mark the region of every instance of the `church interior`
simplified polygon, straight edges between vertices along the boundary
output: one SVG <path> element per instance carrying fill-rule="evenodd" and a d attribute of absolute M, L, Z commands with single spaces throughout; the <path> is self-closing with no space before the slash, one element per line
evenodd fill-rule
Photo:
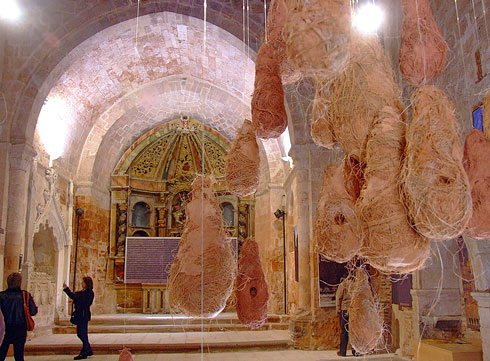
<path fill-rule="evenodd" d="M 63 283 L 79 291 L 84 276 L 92 277 L 94 297 L 88 331 L 96 360 L 123 360 L 121 350 L 127 345 L 135 360 L 297 360 L 338 360 L 341 327 L 336 301 L 339 284 L 349 279 L 349 343 L 365 360 L 490 360 L 490 0 L 1 0 L 0 5 L 0 246 L 2 290 L 12 272 L 22 273 L 22 289 L 29 290 L 39 309 L 25 347 L 26 360 L 71 360 L 81 347 L 70 319 L 72 303 L 63 291 Z"/>

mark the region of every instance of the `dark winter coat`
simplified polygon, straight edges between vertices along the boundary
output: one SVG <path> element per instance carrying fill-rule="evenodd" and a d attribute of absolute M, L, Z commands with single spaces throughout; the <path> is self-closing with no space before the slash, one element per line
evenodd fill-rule
<path fill-rule="evenodd" d="M 23 292 L 27 292 L 29 311 L 31 316 L 37 315 L 38 309 L 30 293 L 26 291 L 21 291 L 20 287 L 10 289 L 0 292 L 0 307 L 4 317 L 5 326 L 7 333 L 9 329 L 18 328 L 27 329 L 26 321 L 23 304 Z"/>
<path fill-rule="evenodd" d="M 90 306 L 92 305 L 94 298 L 94 294 L 93 290 L 88 288 L 74 293 L 68 287 L 64 289 L 65 293 L 73 300 L 75 309 L 72 315 L 72 322 L 75 324 L 79 324 L 85 322 L 91 321 L 91 315 Z"/>

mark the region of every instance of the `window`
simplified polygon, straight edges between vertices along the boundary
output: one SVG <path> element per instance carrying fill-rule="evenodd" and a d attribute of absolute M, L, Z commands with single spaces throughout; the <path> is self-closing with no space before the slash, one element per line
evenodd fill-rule
<path fill-rule="evenodd" d="M 149 207 L 146 203 L 142 202 L 137 202 L 133 208 L 132 217 L 132 226 L 137 227 L 147 227 L 148 225 L 148 219 Z"/>
<path fill-rule="evenodd" d="M 231 227 L 235 226 L 234 213 L 234 209 L 232 204 L 227 202 L 223 203 L 222 204 L 222 212 L 223 222 L 225 227 Z"/>

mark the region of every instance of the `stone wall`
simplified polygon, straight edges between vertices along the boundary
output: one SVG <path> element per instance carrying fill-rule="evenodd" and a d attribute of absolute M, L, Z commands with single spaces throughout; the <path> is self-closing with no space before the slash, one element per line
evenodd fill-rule
<path fill-rule="evenodd" d="M 75 201 L 75 208 L 82 208 L 84 212 L 80 219 L 80 225 L 78 249 L 77 274 L 76 278 L 77 290 L 81 288 L 81 284 L 83 276 L 91 276 L 94 282 L 94 287 L 95 299 L 92 308 L 92 313 L 100 313 L 115 312 L 114 308 L 116 303 L 114 297 L 113 291 L 106 287 L 106 266 L 108 253 L 109 237 L 109 210 L 101 207 L 96 199 L 91 196 L 76 196 Z M 74 234 L 73 235 L 74 242 L 72 254 L 72 261 L 71 270 L 73 270 L 73 265 L 75 253 L 76 231 L 76 227 L 77 221 L 75 216 L 73 223 Z M 71 278 L 70 286 L 73 281 Z"/>

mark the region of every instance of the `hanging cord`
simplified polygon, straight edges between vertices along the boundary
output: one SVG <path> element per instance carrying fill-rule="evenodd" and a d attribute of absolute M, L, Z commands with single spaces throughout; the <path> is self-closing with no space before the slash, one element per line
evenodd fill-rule
<path fill-rule="evenodd" d="M 205 360 L 204 359 L 204 189 L 205 163 L 205 149 L 204 142 L 205 140 L 204 125 L 203 123 L 201 134 L 201 172 L 203 178 L 201 184 L 201 361 Z M 204 14 L 203 18 L 204 20 L 203 55 L 205 58 L 206 54 L 207 46 L 206 42 L 207 38 L 207 0 L 204 0 L 204 9 L 203 7 Z"/>
<path fill-rule="evenodd" d="M 420 17 L 419 13 L 418 0 L 415 1 L 417 17 L 417 26 L 419 37 L 420 44 L 422 45 L 423 56 L 423 60 L 424 82 L 425 84 L 427 77 L 427 64 L 426 53 L 420 25 L 421 20 Z"/>
<path fill-rule="evenodd" d="M 461 58 L 463 66 L 464 74 L 464 80 L 466 90 L 468 88 L 467 84 L 466 73 L 466 66 L 464 56 L 464 51 L 462 41 L 461 29 L 460 22 L 457 0 L 454 0 L 455 6 L 456 17 L 458 29 L 459 39 L 460 48 L 461 52 Z"/>
<path fill-rule="evenodd" d="M 139 58 L 138 43 L 139 23 L 140 2 L 140 0 L 138 0 L 137 7 L 136 25 L 135 43 L 135 49 L 136 53 L 138 56 Z"/>

